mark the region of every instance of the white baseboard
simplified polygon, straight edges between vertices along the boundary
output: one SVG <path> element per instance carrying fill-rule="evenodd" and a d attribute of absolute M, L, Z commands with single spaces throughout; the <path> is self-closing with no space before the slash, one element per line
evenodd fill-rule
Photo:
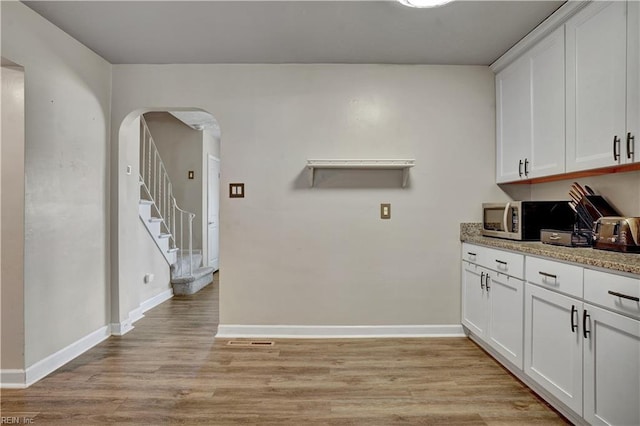
<path fill-rule="evenodd" d="M 26 388 L 25 370 L 19 369 L 5 369 L 0 371 L 0 389 L 22 389 Z"/>
<path fill-rule="evenodd" d="M 173 290 L 170 288 L 165 291 L 141 303 L 140 306 L 142 313 L 144 313 L 164 302 L 172 298 L 173 296 Z"/>
<path fill-rule="evenodd" d="M 110 331 L 109 326 L 104 326 L 97 330 L 80 339 L 66 347 L 27 368 L 25 372 L 25 383 L 27 387 L 41 379 L 106 339 L 110 336 Z"/>
<path fill-rule="evenodd" d="M 143 310 L 142 309 L 140 305 L 138 308 L 136 308 L 129 313 L 129 319 L 131 323 L 132 324 L 133 324 L 143 318 L 144 318 Z"/>
<path fill-rule="evenodd" d="M 123 321 L 119 323 L 111 323 L 110 326 L 111 334 L 117 336 L 123 336 L 134 328 L 132 324 L 131 318 L 128 318 Z"/>
<path fill-rule="evenodd" d="M 376 326 L 300 326 L 278 325 L 242 325 L 220 324 L 215 338 L 317 338 L 321 339 L 332 338 L 399 338 L 422 337 L 466 337 L 461 324 L 445 325 L 410 325 Z"/>
<path fill-rule="evenodd" d="M 173 289 L 167 289 L 167 290 L 141 303 L 139 307 L 130 312 L 127 319 L 119 323 L 111 323 L 110 325 L 111 335 L 122 336 L 134 329 L 133 324 L 143 318 L 144 318 L 144 313 L 173 297 Z"/>

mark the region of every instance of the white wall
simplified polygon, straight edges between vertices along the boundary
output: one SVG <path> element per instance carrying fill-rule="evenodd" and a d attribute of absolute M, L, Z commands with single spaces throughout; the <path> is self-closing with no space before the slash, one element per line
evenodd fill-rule
<path fill-rule="evenodd" d="M 123 176 L 119 183 L 120 195 L 127 201 L 120 204 L 120 208 L 116 212 L 120 225 L 119 230 L 120 234 L 127 239 L 127 243 L 120 247 L 115 256 L 118 260 L 117 267 L 113 272 L 118 274 L 118 281 L 114 280 L 111 297 L 113 301 L 111 315 L 112 323 L 127 323 L 123 331 L 127 331 L 131 314 L 136 312 L 142 303 L 171 288 L 170 281 L 170 270 L 168 264 L 139 218 L 138 204 L 140 197 L 139 174 L 139 154 L 140 124 L 139 115 L 134 115 L 120 131 L 119 135 L 123 150 L 123 154 L 127 159 L 114 174 Z M 150 272 L 156 277 L 152 283 L 144 283 L 144 276 Z M 133 172 L 129 175 L 126 174 L 127 166 L 131 166 Z M 115 285 L 119 282 L 123 283 L 121 287 Z"/>
<path fill-rule="evenodd" d="M 26 180 L 25 207 L 25 367 L 29 366 L 108 324 L 109 318 L 109 299 L 107 205 L 108 189 L 107 178 L 111 83 L 111 65 L 21 3 L 2 1 L 2 56 L 24 66 L 26 100 L 25 166 Z"/>
<path fill-rule="evenodd" d="M 365 325 L 392 324 L 460 324 L 459 222 L 480 221 L 480 202 L 508 198 L 494 183 L 494 76 L 487 67 L 443 66 L 315 65 L 117 65 L 113 74 L 113 136 L 127 114 L 136 109 L 200 108 L 215 115 L 225 139 L 221 146 L 222 167 L 221 232 L 221 324 Z M 416 158 L 408 189 L 400 188 L 400 172 L 326 172 L 318 174 L 316 187 L 308 188 L 305 161 L 309 158 Z M 246 182 L 246 199 L 228 199 L 224 190 L 230 182 Z M 379 220 L 379 203 L 392 203 L 392 220 Z"/>
<path fill-rule="evenodd" d="M 155 243 L 149 234 L 146 228 L 140 220 L 139 222 L 137 240 L 140 242 L 137 246 L 139 251 L 135 263 L 137 267 L 136 284 L 138 288 L 140 304 L 172 288 L 170 282 L 170 269 L 168 264 Z M 144 283 L 144 276 L 150 273 L 154 275 L 154 280 L 149 283 Z"/>
<path fill-rule="evenodd" d="M 16 369 L 24 369 L 24 266 L 24 127 L 24 71 L 21 67 L 2 66 L 0 73 L 1 85 L 1 139 L 0 160 L 1 224 L 1 251 L 0 298 L 1 302 L 0 337 L 0 366 L 1 370 Z"/>
<path fill-rule="evenodd" d="M 640 217 L 640 171 L 635 172 L 621 173 L 590 177 L 577 179 L 580 184 L 590 186 L 597 194 L 602 195 L 625 216 L 635 216 Z M 568 191 L 571 185 L 574 180 L 564 180 L 562 181 L 531 185 L 531 196 L 533 200 L 556 199 L 570 199 L 568 195 Z"/>

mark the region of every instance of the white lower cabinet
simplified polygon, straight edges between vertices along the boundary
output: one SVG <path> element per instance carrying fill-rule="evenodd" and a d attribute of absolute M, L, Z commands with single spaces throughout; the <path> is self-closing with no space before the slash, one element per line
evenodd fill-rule
<path fill-rule="evenodd" d="M 591 425 L 640 425 L 640 321 L 617 314 L 585 303 L 584 312 L 587 337 L 584 342 L 584 417 Z"/>
<path fill-rule="evenodd" d="M 583 339 L 580 333 L 581 329 L 580 318 L 582 311 L 582 301 L 527 283 L 525 293 L 525 341 L 524 372 L 546 390 L 578 414 L 582 414 L 582 355 Z"/>
<path fill-rule="evenodd" d="M 515 374 L 531 383 L 550 403 L 579 423 L 584 422 L 593 425 L 640 426 L 640 301 L 640 279 L 591 269 L 551 260 L 465 244 L 463 254 L 470 251 L 478 262 L 462 260 L 462 323 L 487 350 L 503 361 L 508 360 Z M 506 256 L 521 256 L 524 260 L 524 280 L 495 270 L 491 261 Z M 514 274 L 523 270 L 518 266 L 521 259 L 510 259 L 509 263 L 514 265 Z"/>
<path fill-rule="evenodd" d="M 462 276 L 462 323 L 475 335 L 484 340 L 499 353 L 517 367 L 522 369 L 523 363 L 523 306 L 522 302 L 523 292 L 523 281 L 482 267 L 476 264 L 463 261 Z"/>
<path fill-rule="evenodd" d="M 488 302 L 488 295 L 484 283 L 486 270 L 478 265 L 464 261 L 462 271 L 462 323 L 473 333 L 479 336 L 483 336 L 487 334 Z"/>
<path fill-rule="evenodd" d="M 523 298 L 524 284 L 522 280 L 493 272 L 489 272 L 489 276 L 485 280 L 485 286 L 489 295 L 488 326 L 488 342 L 495 350 L 521 370 L 523 366 Z"/>

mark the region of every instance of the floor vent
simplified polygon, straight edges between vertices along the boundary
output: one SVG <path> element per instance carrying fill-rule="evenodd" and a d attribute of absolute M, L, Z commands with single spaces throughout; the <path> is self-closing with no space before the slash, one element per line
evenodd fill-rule
<path fill-rule="evenodd" d="M 272 346 L 276 343 L 272 341 L 229 341 L 228 340 L 227 345 L 232 346 L 244 346 L 242 347 L 249 346 L 257 347 L 268 346 Z"/>

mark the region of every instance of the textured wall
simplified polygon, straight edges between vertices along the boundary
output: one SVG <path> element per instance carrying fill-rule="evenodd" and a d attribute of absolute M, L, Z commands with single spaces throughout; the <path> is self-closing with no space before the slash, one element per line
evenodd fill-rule
<path fill-rule="evenodd" d="M 107 223 L 107 173 L 111 88 L 111 65 L 84 46 L 19 2 L 2 2 L 2 56 L 25 68 L 26 119 L 25 140 L 25 273 L 24 282 L 26 343 L 25 348 L 26 368 L 107 324 L 109 320 L 108 238 Z"/>
<path fill-rule="evenodd" d="M 114 131 L 126 115 L 139 108 L 200 108 L 213 114 L 221 128 L 222 187 L 221 212 L 221 323 L 228 324 L 354 325 L 460 324 L 459 222 L 480 221 L 482 201 L 508 199 L 494 183 L 494 77 L 488 67 L 344 65 L 204 65 L 114 66 L 112 115 Z M 400 171 L 319 171 L 315 188 L 309 188 L 305 163 L 308 158 L 416 158 L 416 166 L 411 170 L 409 187 L 402 189 Z M 229 182 L 245 182 L 246 199 L 228 199 L 225 192 Z M 379 203 L 392 203 L 392 220 L 379 220 Z"/>

